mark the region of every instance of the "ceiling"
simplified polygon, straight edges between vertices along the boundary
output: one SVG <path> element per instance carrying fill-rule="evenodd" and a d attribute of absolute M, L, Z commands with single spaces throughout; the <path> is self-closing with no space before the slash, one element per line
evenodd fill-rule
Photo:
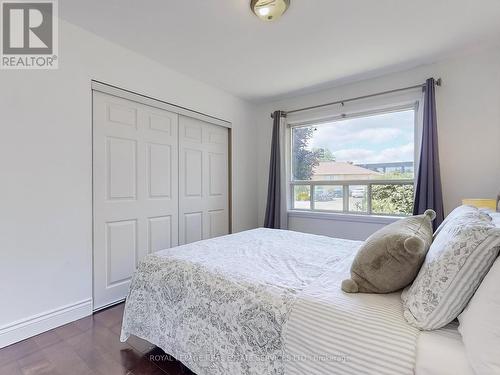
<path fill-rule="evenodd" d="M 494 0 L 292 0 L 290 8 L 284 17 L 274 22 L 263 22 L 253 15 L 249 7 L 249 0 L 160 0 L 138 1 L 124 0 L 65 0 L 60 8 L 62 18 L 114 42 L 151 58 L 175 70 L 248 100 L 261 101 L 295 93 L 313 88 L 330 86 L 432 62 L 457 50 L 500 39 L 500 1 Z"/>

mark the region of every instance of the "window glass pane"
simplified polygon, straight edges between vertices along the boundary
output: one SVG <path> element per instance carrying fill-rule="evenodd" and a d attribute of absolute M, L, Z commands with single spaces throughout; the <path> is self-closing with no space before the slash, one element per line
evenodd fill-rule
<path fill-rule="evenodd" d="M 349 187 L 349 211 L 354 212 L 367 212 L 367 190 L 368 190 L 366 185 L 354 185 Z"/>
<path fill-rule="evenodd" d="M 311 147 L 313 141 L 314 131 L 313 127 L 292 128 L 292 172 L 294 180 L 311 180 L 314 173 L 314 169 L 319 165 L 319 161 L 315 153 Z"/>
<path fill-rule="evenodd" d="M 372 185 L 371 195 L 372 199 L 371 203 L 372 207 L 372 212 L 375 214 L 385 214 L 408 215 L 412 214 L 414 194 L 413 185 Z"/>
<path fill-rule="evenodd" d="M 364 117 L 353 118 L 305 127 L 292 129 L 292 174 L 294 180 L 313 180 L 320 181 L 355 180 L 414 179 L 414 124 L 415 114 L 413 109 L 396 112 L 376 114 Z"/>
<path fill-rule="evenodd" d="M 343 211 L 343 187 L 335 185 L 317 185 L 314 189 L 314 206 L 316 210 Z"/>
<path fill-rule="evenodd" d="M 310 190 L 310 186 L 297 186 L 297 185 L 293 187 L 293 208 L 298 209 L 311 209 Z"/>

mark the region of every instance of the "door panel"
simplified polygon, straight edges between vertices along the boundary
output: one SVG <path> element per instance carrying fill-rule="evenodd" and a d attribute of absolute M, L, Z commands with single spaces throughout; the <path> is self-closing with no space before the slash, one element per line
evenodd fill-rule
<path fill-rule="evenodd" d="M 184 157 L 185 161 L 184 168 L 182 172 L 185 180 L 185 197 L 191 197 L 202 198 L 202 194 L 203 164 L 203 152 L 200 150 L 195 150 L 186 148 L 184 151 Z"/>
<path fill-rule="evenodd" d="M 112 222 L 106 223 L 106 263 L 107 267 L 106 288 L 122 283 L 129 280 L 132 273 L 135 270 L 137 258 L 137 220 L 125 220 L 127 221 Z"/>
<path fill-rule="evenodd" d="M 170 215 L 168 216 L 158 217 L 152 218 L 148 218 L 148 235 L 149 253 L 153 253 L 163 249 L 170 248 L 172 247 L 172 216 Z"/>
<path fill-rule="evenodd" d="M 227 218 L 225 210 L 212 210 L 208 211 L 209 223 L 209 228 L 210 232 L 209 235 L 211 238 L 221 236 L 227 234 Z"/>
<path fill-rule="evenodd" d="M 185 243 L 185 244 L 201 240 L 203 239 L 203 212 L 186 212 L 184 215 L 184 220 L 185 224 L 184 229 L 184 236 L 181 236 L 181 242 Z"/>
<path fill-rule="evenodd" d="M 209 152 L 208 155 L 209 166 L 208 170 L 209 178 L 209 190 L 208 192 L 210 197 L 223 196 L 226 190 L 227 182 L 227 158 L 225 154 L 221 153 L 217 153 Z"/>
<path fill-rule="evenodd" d="M 200 240 L 228 234 L 229 228 L 228 203 L 228 129 L 185 116 L 179 116 L 179 123 L 179 211 L 179 244 L 185 244 Z"/>
<path fill-rule="evenodd" d="M 134 140 L 111 137 L 107 137 L 106 148 L 106 174 L 107 178 L 105 182 L 107 183 L 108 200 L 119 199 L 136 199 L 137 167 L 137 142 Z"/>
<path fill-rule="evenodd" d="M 123 105 L 116 103 L 109 102 L 107 106 L 107 110 L 108 118 L 109 122 L 113 122 L 122 125 L 131 126 L 137 129 L 137 109 L 128 105 Z"/>
<path fill-rule="evenodd" d="M 148 175 L 149 197 L 152 198 L 171 198 L 172 182 L 172 145 L 153 144 L 149 143 L 148 146 L 148 154 L 147 165 Z"/>
<path fill-rule="evenodd" d="M 177 126 L 177 116 L 174 114 L 165 115 L 161 115 L 150 113 L 149 116 L 149 129 L 164 132 L 170 135 L 174 134 L 173 133 L 173 128 Z"/>
<path fill-rule="evenodd" d="M 132 274 L 141 258 L 148 253 L 178 245 L 178 115 L 170 112 L 99 92 L 93 91 L 93 169 L 94 191 L 94 308 L 97 309 L 125 298 Z"/>

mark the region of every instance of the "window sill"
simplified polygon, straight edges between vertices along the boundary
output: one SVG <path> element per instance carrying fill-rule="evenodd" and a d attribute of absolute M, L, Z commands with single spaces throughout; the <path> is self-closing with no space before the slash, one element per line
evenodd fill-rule
<path fill-rule="evenodd" d="M 288 217 L 308 218 L 312 219 L 331 220 L 337 221 L 365 223 L 386 224 L 390 224 L 404 217 L 399 216 L 386 216 L 372 215 L 352 214 L 338 213 L 326 212 L 310 211 L 292 210 L 288 210 Z"/>

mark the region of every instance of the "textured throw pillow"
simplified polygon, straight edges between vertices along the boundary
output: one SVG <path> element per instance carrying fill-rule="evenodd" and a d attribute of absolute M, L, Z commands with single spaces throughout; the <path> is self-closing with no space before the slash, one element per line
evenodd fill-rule
<path fill-rule="evenodd" d="M 428 209 L 425 214 L 402 219 L 383 228 L 369 237 L 358 251 L 351 267 L 351 278 L 342 282 L 342 290 L 349 293 L 388 293 L 400 290 L 412 282 L 418 272 L 432 241 L 432 221 L 436 215 L 434 211 Z"/>
<path fill-rule="evenodd" d="M 402 297 L 404 305 L 404 316 L 411 325 L 423 330 L 431 330 L 441 328 L 456 318 L 465 307 L 491 266 L 499 252 L 500 238 L 500 229 L 493 224 L 491 218 L 485 213 L 479 211 L 473 214 L 469 212 L 459 214 L 448 220 L 435 238 L 417 277 L 411 286 L 403 292 Z"/>
<path fill-rule="evenodd" d="M 468 359 L 472 367 L 477 374 L 488 375 L 500 374 L 500 258 L 497 259 L 487 274 L 466 308 L 458 318 L 460 323 L 459 330 L 462 336 L 463 341 Z"/>
<path fill-rule="evenodd" d="M 436 230 L 433 237 L 434 238 L 438 235 L 442 228 L 451 220 L 452 220 L 457 217 L 467 215 L 471 215 L 473 216 L 479 212 L 479 209 L 473 206 L 467 205 L 461 205 L 454 209 L 443 221 Z"/>

